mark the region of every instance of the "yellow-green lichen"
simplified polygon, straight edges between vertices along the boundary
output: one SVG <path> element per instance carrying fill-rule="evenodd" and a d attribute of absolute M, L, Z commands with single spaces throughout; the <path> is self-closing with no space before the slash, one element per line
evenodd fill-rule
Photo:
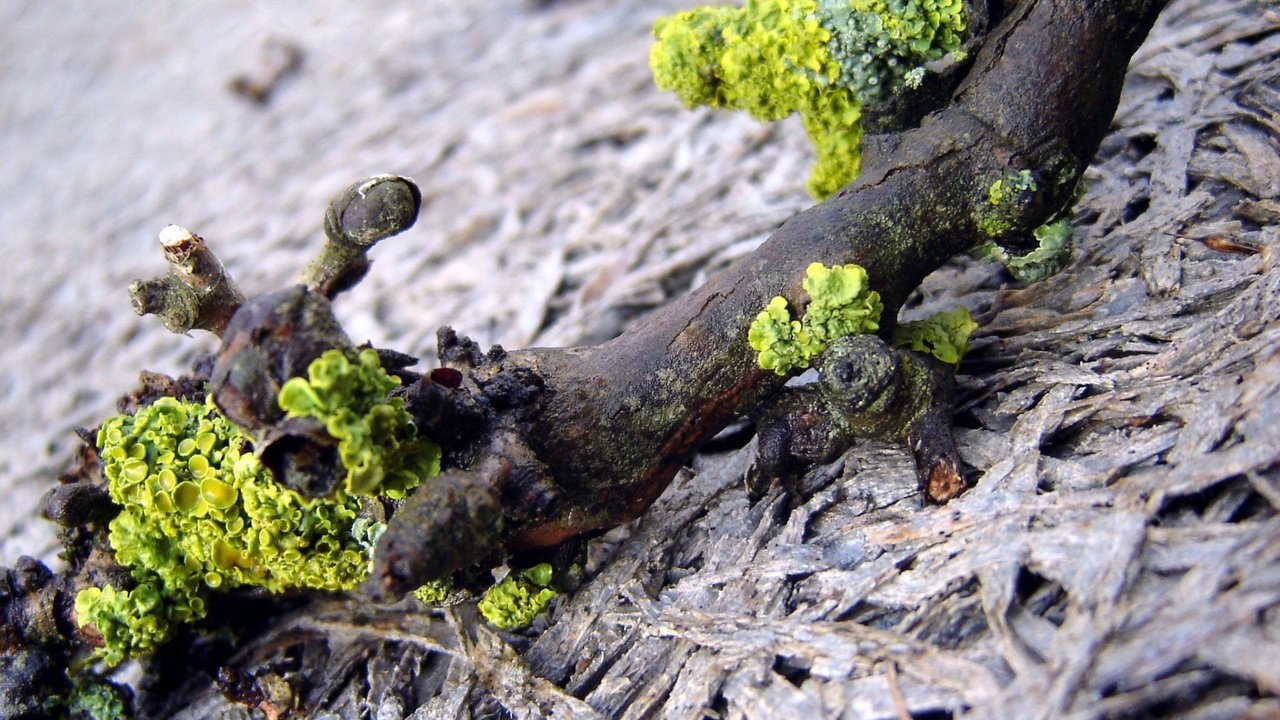
<path fill-rule="evenodd" d="M 506 629 L 518 628 L 529 624 L 537 614 L 544 610 L 557 593 L 551 586 L 553 570 L 550 563 L 542 563 L 517 573 L 513 572 L 486 592 L 476 606 L 482 616 L 495 627 Z"/>
<path fill-rule="evenodd" d="M 818 353 L 819 348 L 805 332 L 800 322 L 791 319 L 786 298 L 775 296 L 753 322 L 748 331 L 748 342 L 757 353 L 757 362 L 761 368 L 783 375 L 796 368 L 807 368 L 810 358 Z"/>
<path fill-rule="evenodd" d="M 895 327 L 893 344 L 913 350 L 928 353 L 945 363 L 958 364 L 968 348 L 970 335 L 978 326 L 965 307 L 959 307 L 952 311 L 938 313 L 922 321 L 903 323 Z"/>
<path fill-rule="evenodd" d="M 813 358 L 824 350 L 829 343 L 840 337 L 877 331 L 878 321 L 883 308 L 878 293 L 870 289 L 865 269 L 857 265 L 825 267 L 819 263 L 812 263 L 807 268 L 803 287 L 809 298 L 804 315 L 800 320 L 792 320 L 786 299 L 779 296 L 772 298 L 766 309 L 758 315 L 748 330 L 748 343 L 758 353 L 757 360 L 761 368 L 785 375 L 793 370 L 807 368 Z"/>
<path fill-rule="evenodd" d="M 990 205 L 997 206 L 1008 202 L 1018 193 L 1037 189 L 1037 185 L 1030 171 L 1025 169 L 996 181 L 988 188 L 988 201 Z"/>
<path fill-rule="evenodd" d="M 329 350 L 309 365 L 307 378 L 293 378 L 286 382 L 279 393 L 279 405 L 292 417 L 312 417 L 323 423 L 327 432 L 339 441 L 338 451 L 343 465 L 347 470 L 345 491 L 356 495 L 381 494 L 398 500 L 425 478 L 439 471 L 440 449 L 429 439 L 417 436 L 412 419 L 399 398 L 386 399 L 387 394 L 400 382 L 382 369 L 376 350 L 364 349 L 352 363 L 340 350 Z"/>
<path fill-rule="evenodd" d="M 251 585 L 275 592 L 299 588 L 335 591 L 355 588 L 368 573 L 370 553 L 381 523 L 358 522 L 359 499 L 343 489 L 330 498 L 309 499 L 276 483 L 254 454 L 249 440 L 211 405 L 163 398 L 131 415 L 114 417 L 104 422 L 96 437 L 110 496 L 123 509 L 109 524 L 109 540 L 119 563 L 132 571 L 133 588 L 91 587 L 79 592 L 74 603 L 80 625 L 93 627 L 103 638 L 102 658 L 113 665 L 128 657 L 151 652 L 180 626 L 204 617 L 207 592 Z M 329 354 L 312 364 L 310 382 L 291 391 L 292 401 L 281 397 L 282 405 L 315 409 L 331 433 L 354 447 L 341 455 L 353 477 L 352 490 L 374 495 L 401 495 L 438 470 L 439 450 L 417 436 L 398 400 L 386 401 L 384 395 L 394 385 L 376 363 L 376 354 L 369 351 L 355 364 L 338 362 Z"/>
<path fill-rule="evenodd" d="M 987 207 L 979 211 L 976 218 L 978 229 L 987 237 L 997 239 L 1009 233 L 1018 231 L 1022 210 L 1018 202 L 1024 193 L 1037 191 L 1038 186 L 1030 170 L 1023 169 L 992 182 L 987 191 Z"/>
<path fill-rule="evenodd" d="M 815 147 L 816 161 L 807 185 L 814 197 L 826 198 L 859 174 L 862 106 L 902 90 L 909 72 L 959 46 L 965 24 L 960 0 L 749 0 L 741 7 L 718 6 L 698 8 L 661 19 L 654 26 L 655 43 L 649 60 L 658 87 L 674 92 L 687 105 L 743 110 L 760 121 L 778 120 L 794 112 L 799 115 Z"/>
<path fill-rule="evenodd" d="M 430 581 L 417 588 L 413 593 L 415 599 L 426 605 L 436 605 L 447 599 L 455 590 L 455 586 L 450 577 L 438 580 Z"/>

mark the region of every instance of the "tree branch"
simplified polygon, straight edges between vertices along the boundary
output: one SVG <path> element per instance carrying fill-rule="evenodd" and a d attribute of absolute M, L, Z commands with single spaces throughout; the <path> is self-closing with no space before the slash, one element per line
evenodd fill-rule
<path fill-rule="evenodd" d="M 545 547 L 638 517 L 661 492 L 695 447 L 778 391 L 784 380 L 759 368 L 746 343 L 748 325 L 774 294 L 784 296 L 793 307 L 802 307 L 801 281 L 808 263 L 857 264 L 866 269 L 885 306 L 883 333 L 890 330 L 901 304 L 922 279 L 952 256 L 992 238 L 981 222 L 992 211 L 988 188 L 1003 177 L 1029 170 L 1037 186 L 1001 218 L 1004 235 L 1029 232 L 1064 208 L 1113 116 L 1129 58 L 1145 36 L 1163 4 L 1160 0 L 1033 0 L 1004 5 L 1005 16 L 990 18 L 993 30 L 946 109 L 924 118 L 914 130 L 865 138 L 862 176 L 829 200 L 792 218 L 757 250 L 624 335 L 596 347 L 517 351 L 469 369 L 461 389 L 477 397 L 516 371 L 533 375 L 541 382 L 540 396 L 517 428 L 559 491 L 555 504 L 539 517 L 505 524 L 505 545 L 510 552 Z M 412 548 L 450 542 L 455 530 L 445 525 L 416 525 L 393 520 L 381 547 Z M 395 595 L 424 578 L 399 576 L 380 549 L 374 576 L 381 593 Z M 503 488 L 503 497 L 520 497 L 520 491 Z M 409 505 L 430 500 L 421 492 Z"/>

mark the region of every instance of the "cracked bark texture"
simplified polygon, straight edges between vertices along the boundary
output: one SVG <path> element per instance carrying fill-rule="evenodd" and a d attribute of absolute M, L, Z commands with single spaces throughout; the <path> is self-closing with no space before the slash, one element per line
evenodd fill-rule
<path fill-rule="evenodd" d="M 1089 191 L 1076 210 L 1078 258 L 1062 275 L 1023 290 L 1008 289 L 998 267 L 962 260 L 930 278 L 905 311 L 909 319 L 963 301 L 985 324 L 960 374 L 960 452 L 984 474 L 975 488 L 946 508 L 920 510 L 909 459 L 895 449 L 868 444 L 752 506 L 741 486 L 749 451 L 699 455 L 639 522 L 592 547 L 598 574 L 526 633 L 506 637 L 521 660 L 493 648 L 484 628 L 464 648 L 436 615 L 319 601 L 272 618 L 271 630 L 246 640 L 229 662 L 272 686 L 276 677 L 295 683 L 297 703 L 315 717 L 446 717 L 526 715 L 538 707 L 609 716 L 898 716 L 894 689 L 911 712 L 995 717 L 1264 716 L 1277 711 L 1278 463 L 1277 271 L 1272 260 L 1280 217 L 1280 17 L 1263 4 L 1174 2 L 1135 59 L 1116 120 L 1086 176 Z M 383 17 L 382 36 L 396 52 L 348 71 L 378 78 L 377 69 L 417 79 L 419 90 L 351 95 L 348 135 L 329 132 L 309 78 L 276 94 L 264 117 L 294 127 L 299 151 L 278 161 L 309 178 L 315 160 L 331 183 L 292 183 L 278 208 L 236 160 L 215 164 L 219 146 L 254 137 L 238 118 L 233 139 L 212 132 L 201 159 L 160 189 L 111 203 L 111 191 L 94 193 L 40 227 L 40 236 L 69 237 L 68 218 L 103 217 L 138 240 L 131 257 L 145 257 L 157 227 L 175 219 L 210 239 L 247 290 L 281 286 L 313 250 L 290 240 L 315 233 L 315 211 L 371 154 L 382 162 L 416 152 L 406 174 L 435 177 L 425 194 L 444 198 L 419 224 L 414 242 L 378 248 L 370 278 L 339 306 L 355 336 L 410 350 L 426 348 L 436 326 L 463 316 L 465 333 L 509 346 L 573 344 L 605 338 L 744 252 L 801 206 L 806 149 L 800 129 L 681 109 L 649 89 L 643 59 L 647 21 L 686 3 L 604 3 L 557 3 L 544 13 L 496 25 L 474 20 L 487 9 L 441 6 L 436 46 L 469 58 L 462 71 L 435 60 L 415 65 L 422 24 L 396 35 L 396 8 Z M 118 289 L 150 268 L 109 271 L 99 317 L 113 342 L 94 343 L 96 364 L 72 345 L 46 366 L 109 376 L 71 404 L 83 425 L 101 417 L 139 366 L 178 371 L 190 350 L 128 316 Z M 192 656 L 166 660 L 182 676 L 166 685 L 156 715 L 262 717 L 213 691 L 217 667 Z M 449 80 L 501 69 L 522 89 L 456 93 Z M 41 318 L 5 350 L 27 347 L 45 325 L 82 339 L 86 329 L 46 321 L 61 296 L 46 291 Z M 424 99 L 445 98 L 453 119 L 405 112 L 389 133 L 384 113 Z M 1253 243 L 1262 253 L 1219 252 L 1195 237 Z M 13 388 L 6 423 L 41 407 Z M 70 398 L 77 383 L 47 383 L 41 397 Z M 318 80 L 333 68 L 324 54 L 308 57 Z M 508 264 L 501 292 L 492 288 L 496 256 Z M 621 109 L 599 101 L 622 87 L 630 95 Z M 189 152 L 162 164 L 149 166 L 152 184 Z M 40 435 L 8 435 L 17 455 Z M 488 205 L 483 188 L 503 187 L 504 203 Z M 478 34 L 487 38 L 479 55 L 459 51 Z M 262 212 L 230 214 L 207 197 Z M 534 145 L 573 159 L 556 167 Z M 528 42 L 492 42 L 492 33 L 514 33 Z M 526 679 L 507 688 L 484 683 L 505 676 Z M 139 180 L 123 172 L 111 180 L 122 189 Z"/>

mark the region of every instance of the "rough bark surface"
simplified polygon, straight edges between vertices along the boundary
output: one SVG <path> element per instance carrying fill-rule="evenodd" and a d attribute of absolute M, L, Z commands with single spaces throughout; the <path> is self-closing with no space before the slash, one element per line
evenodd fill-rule
<path fill-rule="evenodd" d="M 752 448 L 700 456 L 636 524 L 596 545 L 596 575 L 525 634 L 501 637 L 470 622 L 460 638 L 438 617 L 329 601 L 283 616 L 230 663 L 247 672 L 295 680 L 297 702 L 313 717 L 777 716 L 888 717 L 935 712 L 997 717 L 1237 716 L 1280 712 L 1280 324 L 1280 270 L 1274 263 L 1280 199 L 1280 15 L 1256 3 L 1173 3 L 1135 59 L 1113 128 L 1086 175 L 1089 192 L 1076 208 L 1078 257 L 1063 274 L 1027 289 L 1008 289 L 998 267 L 964 260 L 934 275 L 907 308 L 911 315 L 963 302 L 985 323 L 960 373 L 959 450 L 983 475 L 974 489 L 944 508 L 921 509 L 909 458 L 897 450 L 869 444 L 752 504 L 741 485 Z M 597 341 L 749 248 L 801 206 L 804 150 L 796 127 L 757 128 L 732 117 L 685 112 L 648 89 L 643 62 L 645 25 L 660 9 L 616 3 L 571 3 L 540 10 L 442 10 L 440 30 L 401 31 L 398 48 L 368 72 L 389 87 L 395 71 L 419 101 L 432 87 L 450 120 L 406 121 L 406 136 L 442 154 L 391 168 L 439 182 L 421 228 L 437 228 L 418 244 L 390 243 L 346 307 L 380 344 L 419 350 L 438 323 L 469 317 L 471 334 L 514 346 Z M 361 138 L 326 160 L 334 185 L 319 189 L 302 158 L 283 159 L 290 229 L 253 228 L 278 216 L 260 198 L 225 221 L 227 236 L 313 237 L 325 196 L 360 173 L 340 167 L 366 147 L 397 158 L 378 138 L 401 130 L 355 116 Z M 312 244 L 281 242 L 253 266 L 258 250 L 248 241 L 223 253 L 241 284 L 265 287 L 299 269 Z M 192 717 L 261 715 L 227 703 L 199 666 L 155 713 Z M 110 324 L 131 370 L 154 362 L 150 352 L 181 353 L 155 327 L 123 333 L 124 299 L 85 313 Z M 182 216 L 168 187 L 134 208 L 129 232 L 143 236 L 172 219 L 186 224 L 223 251 L 215 233 Z M 461 62 L 479 30 L 503 33 L 521 56 Z M 230 173 L 182 194 L 226 189 L 222 202 L 195 213 L 214 222 L 235 205 Z M 315 98 L 291 97 L 287 83 L 267 119 L 305 118 Z M 371 114 L 409 101 L 391 91 L 353 103 Z M 503 80 L 451 96 L 444 90 L 490 70 Z M 33 416 L 20 389 L 5 404 L 6 421 Z M 75 411 L 87 424 L 108 410 L 83 397 Z M 66 408 L 80 380 L 73 375 L 52 402 Z M 50 335 L 5 328 L 26 344 Z M 120 289 L 143 261 L 110 277 Z M 492 285 L 503 258 L 511 280 Z M 628 102 L 600 106 L 622 87 Z M 524 150 L 550 136 L 548 154 Z M 483 19 L 507 12 L 501 31 Z M 1258 248 L 1239 252 L 1220 240 Z"/>

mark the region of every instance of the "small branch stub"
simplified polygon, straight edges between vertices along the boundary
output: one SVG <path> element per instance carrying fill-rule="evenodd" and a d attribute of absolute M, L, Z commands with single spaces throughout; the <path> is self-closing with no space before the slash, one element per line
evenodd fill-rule
<path fill-rule="evenodd" d="M 369 262 L 366 253 L 377 242 L 409 229 L 416 222 L 422 199 L 417 185 L 410 179 L 394 175 L 378 175 L 355 183 L 338 194 L 330 203 L 324 219 L 324 229 L 327 239 L 321 254 L 304 272 L 303 281 L 309 289 L 331 299 L 359 282 L 368 270 Z"/>
<path fill-rule="evenodd" d="M 199 328 L 220 336 L 231 316 L 246 299 L 201 237 L 178 225 L 169 225 L 162 229 L 158 236 L 166 259 L 171 267 L 168 276 L 135 282 L 129 288 L 132 306 L 139 315 L 156 314 L 169 331 L 183 333 Z"/>

